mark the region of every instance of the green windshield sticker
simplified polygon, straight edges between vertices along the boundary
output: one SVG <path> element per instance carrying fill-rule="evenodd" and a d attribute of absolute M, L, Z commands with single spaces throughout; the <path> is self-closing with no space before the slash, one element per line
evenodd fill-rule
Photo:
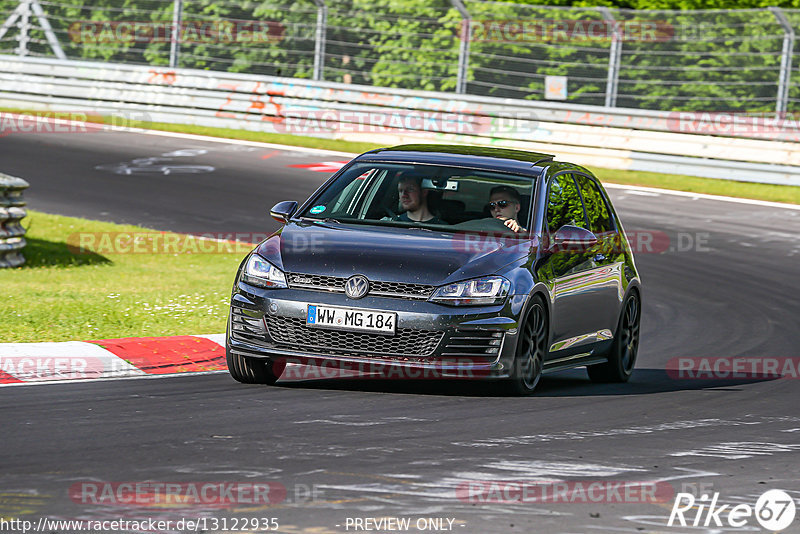
<path fill-rule="evenodd" d="M 318 214 L 323 212 L 326 210 L 326 206 L 319 205 L 313 207 L 308 211 L 313 214 Z"/>

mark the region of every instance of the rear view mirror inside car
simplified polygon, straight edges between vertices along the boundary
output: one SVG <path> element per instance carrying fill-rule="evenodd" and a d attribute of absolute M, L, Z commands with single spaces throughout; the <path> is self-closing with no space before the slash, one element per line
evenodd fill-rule
<path fill-rule="evenodd" d="M 422 181 L 422 189 L 432 189 L 446 191 L 458 191 L 459 187 L 459 183 L 455 180 L 451 180 L 434 178 L 424 178 Z"/>

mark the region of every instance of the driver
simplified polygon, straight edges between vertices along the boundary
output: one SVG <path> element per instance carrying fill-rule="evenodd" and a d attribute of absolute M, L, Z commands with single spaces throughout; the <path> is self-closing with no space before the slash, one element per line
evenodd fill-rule
<path fill-rule="evenodd" d="M 515 188 L 505 185 L 500 185 L 491 189 L 490 194 L 489 209 L 492 216 L 503 221 L 506 227 L 516 233 L 528 231 L 518 223 L 517 219 L 521 206 L 521 197 L 519 193 Z"/>
<path fill-rule="evenodd" d="M 431 213 L 427 203 L 428 190 L 422 188 L 422 177 L 413 175 L 403 175 L 398 182 L 398 193 L 401 206 L 405 210 L 402 214 L 392 217 L 392 220 L 406 222 L 420 222 L 430 224 L 447 224 L 442 220 Z"/>

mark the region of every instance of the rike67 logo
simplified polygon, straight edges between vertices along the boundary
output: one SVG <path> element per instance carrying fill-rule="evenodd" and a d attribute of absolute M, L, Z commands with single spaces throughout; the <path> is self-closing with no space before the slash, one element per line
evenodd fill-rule
<path fill-rule="evenodd" d="M 719 504 L 719 493 L 715 492 L 710 498 L 707 494 L 697 498 L 692 493 L 677 493 L 668 522 L 668 526 L 695 527 L 727 527 L 741 528 L 746 526 L 754 519 L 763 528 L 771 532 L 777 532 L 785 530 L 794 522 L 796 513 L 796 506 L 792 497 L 786 491 L 774 489 L 765 492 L 757 500 L 754 506 L 744 503 L 734 505 L 730 504 Z"/>

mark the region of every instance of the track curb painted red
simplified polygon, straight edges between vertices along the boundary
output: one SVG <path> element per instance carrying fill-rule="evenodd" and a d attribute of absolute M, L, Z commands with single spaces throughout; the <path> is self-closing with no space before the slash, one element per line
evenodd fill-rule
<path fill-rule="evenodd" d="M 207 335 L 127 338 L 83 341 L 32 343 L 0 343 L 0 385 L 41 382 L 130 377 L 134 376 L 223 371 L 227 370 L 224 345 L 224 334 Z"/>

